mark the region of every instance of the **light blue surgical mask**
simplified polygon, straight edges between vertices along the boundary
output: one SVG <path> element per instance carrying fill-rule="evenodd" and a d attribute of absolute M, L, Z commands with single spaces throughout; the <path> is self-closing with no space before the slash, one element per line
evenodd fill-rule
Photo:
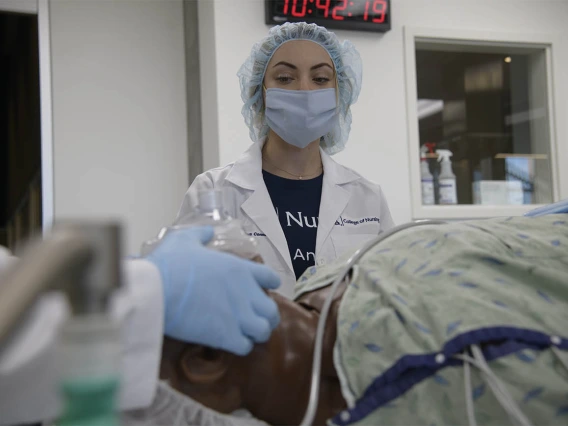
<path fill-rule="evenodd" d="M 336 88 L 313 90 L 290 90 L 275 88 L 269 88 L 266 92 L 266 101 L 265 116 L 268 126 L 279 136 L 288 143 L 299 148 L 304 148 L 314 141 L 332 131 L 338 119 L 337 111 Z"/>

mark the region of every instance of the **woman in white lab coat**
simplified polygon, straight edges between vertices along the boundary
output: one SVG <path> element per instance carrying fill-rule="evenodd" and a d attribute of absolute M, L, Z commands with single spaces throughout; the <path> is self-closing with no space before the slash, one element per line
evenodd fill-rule
<path fill-rule="evenodd" d="M 188 190 L 178 215 L 178 221 L 196 206 L 199 189 L 221 188 L 225 191 L 227 212 L 242 221 L 246 232 L 257 238 L 264 262 L 276 270 L 282 279 L 281 293 L 292 298 L 295 282 L 306 269 L 315 264 L 322 265 L 333 260 L 352 247 L 358 246 L 394 225 L 387 203 L 380 186 L 369 181 L 354 171 L 335 162 L 330 156 L 342 150 L 348 138 L 351 122 L 350 106 L 355 102 L 360 91 L 362 67 L 359 54 L 348 41 L 340 43 L 334 34 L 314 24 L 288 23 L 271 29 L 268 36 L 253 47 L 251 55 L 239 71 L 244 106 L 242 111 L 254 144 L 235 162 L 223 167 L 210 170 L 198 176 Z"/>

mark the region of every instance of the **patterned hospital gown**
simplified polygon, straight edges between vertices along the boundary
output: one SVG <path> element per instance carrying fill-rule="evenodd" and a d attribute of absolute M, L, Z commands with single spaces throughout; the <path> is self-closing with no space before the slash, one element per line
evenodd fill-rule
<path fill-rule="evenodd" d="M 440 225 L 428 225 L 396 233 L 371 249 L 356 266 L 340 307 L 334 357 L 348 409 L 329 421 L 334 424 L 413 425 L 449 425 L 468 424 L 463 361 L 457 358 L 475 344 L 479 347 L 490 368 L 528 419 L 534 424 L 568 424 L 568 215 L 553 215 L 537 218 L 505 218 Z M 469 394 L 473 401 L 475 419 L 479 425 L 498 425 L 511 424 L 507 413 L 497 399 L 486 378 L 478 368 L 472 366 Z M 329 284 L 345 263 L 339 261 L 334 264 L 308 270 L 298 281 L 296 296 Z"/>

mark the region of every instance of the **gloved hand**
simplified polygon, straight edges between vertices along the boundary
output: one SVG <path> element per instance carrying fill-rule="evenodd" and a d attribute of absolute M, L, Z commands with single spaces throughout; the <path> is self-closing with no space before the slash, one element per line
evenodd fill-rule
<path fill-rule="evenodd" d="M 242 259 L 230 254 L 214 251 L 203 246 L 215 235 L 212 227 L 198 227 L 173 231 L 166 235 L 157 248 L 146 257 L 158 267 L 162 278 L 165 304 L 165 334 L 176 339 L 229 351 L 241 355 L 246 355 L 252 350 L 253 342 L 264 342 L 268 340 L 272 331 L 280 321 L 277 305 L 262 289 L 275 289 L 281 284 L 278 275 L 266 266 Z"/>

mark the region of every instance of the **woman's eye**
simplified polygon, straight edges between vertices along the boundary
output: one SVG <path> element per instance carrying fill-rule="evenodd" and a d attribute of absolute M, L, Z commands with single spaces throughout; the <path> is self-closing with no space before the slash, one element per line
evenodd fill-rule
<path fill-rule="evenodd" d="M 289 76 L 279 76 L 275 79 L 278 81 L 282 83 L 287 83 L 291 81 L 293 79 Z"/>
<path fill-rule="evenodd" d="M 314 81 L 319 84 L 324 84 L 330 81 L 330 79 L 326 77 L 318 77 L 314 78 Z"/>

